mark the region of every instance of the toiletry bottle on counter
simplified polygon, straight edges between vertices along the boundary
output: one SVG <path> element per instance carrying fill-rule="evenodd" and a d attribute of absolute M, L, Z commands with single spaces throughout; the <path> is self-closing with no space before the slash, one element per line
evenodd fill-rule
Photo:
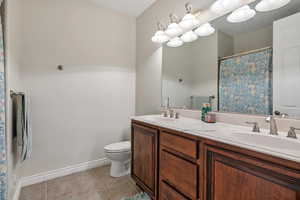
<path fill-rule="evenodd" d="M 202 107 L 202 111 L 201 120 L 204 121 L 205 121 L 205 117 L 206 115 L 209 111 L 209 107 L 207 103 L 204 103 Z"/>
<path fill-rule="evenodd" d="M 210 113 L 212 110 L 212 108 L 210 104 L 209 103 L 205 103 L 204 105 L 203 103 L 202 112 L 202 118 L 201 116 L 202 121 L 209 123 L 215 123 L 216 121 L 216 119 L 215 114 Z"/>
<path fill-rule="evenodd" d="M 205 122 L 210 123 L 216 123 L 216 115 L 213 113 L 207 113 L 205 117 Z"/>
<path fill-rule="evenodd" d="M 210 112 L 212 111 L 212 107 L 211 104 L 207 103 L 207 107 L 209 113 Z"/>

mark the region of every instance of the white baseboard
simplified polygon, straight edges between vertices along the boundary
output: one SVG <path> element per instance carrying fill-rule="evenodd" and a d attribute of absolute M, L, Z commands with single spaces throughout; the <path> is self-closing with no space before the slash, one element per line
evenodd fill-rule
<path fill-rule="evenodd" d="M 86 162 L 74 165 L 59 169 L 41 173 L 31 176 L 21 178 L 20 183 L 20 188 L 23 187 L 34 184 L 39 183 L 56 178 L 72 174 L 78 172 L 85 171 L 94 168 L 107 165 L 111 163 L 110 162 L 107 158 L 102 158 L 100 159 Z M 13 200 L 17 200 L 19 199 L 15 199 Z"/>
<path fill-rule="evenodd" d="M 19 200 L 21 189 L 21 181 L 18 181 L 16 185 L 15 194 L 14 192 L 13 199 L 11 200 Z"/>

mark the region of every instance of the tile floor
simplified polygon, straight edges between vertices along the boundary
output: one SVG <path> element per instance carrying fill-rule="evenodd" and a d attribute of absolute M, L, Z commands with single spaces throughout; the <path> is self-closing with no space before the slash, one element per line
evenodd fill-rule
<path fill-rule="evenodd" d="M 20 200 L 120 200 L 124 197 L 129 197 L 134 195 L 140 192 L 140 191 L 137 187 L 133 181 L 129 176 L 118 178 L 113 178 L 109 176 L 109 166 L 103 166 L 105 167 L 96 168 L 91 170 L 70 175 L 63 177 L 58 178 L 41 183 L 29 186 L 23 188 L 20 195 Z"/>

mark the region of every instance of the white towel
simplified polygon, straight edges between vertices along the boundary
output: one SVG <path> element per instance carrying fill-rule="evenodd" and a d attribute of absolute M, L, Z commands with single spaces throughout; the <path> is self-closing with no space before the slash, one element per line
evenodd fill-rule
<path fill-rule="evenodd" d="M 27 99 L 24 94 L 14 94 L 12 98 L 13 102 L 13 122 L 14 138 L 17 142 L 17 153 L 20 161 L 24 161 L 31 157 L 32 149 L 32 137 L 30 121 L 29 120 L 28 103 Z"/>
<path fill-rule="evenodd" d="M 22 156 L 22 161 L 24 161 L 30 158 L 32 153 L 32 133 L 31 128 L 29 107 L 29 102 L 28 98 L 24 95 L 23 96 L 23 102 L 24 120 L 24 124 L 23 139 Z"/>

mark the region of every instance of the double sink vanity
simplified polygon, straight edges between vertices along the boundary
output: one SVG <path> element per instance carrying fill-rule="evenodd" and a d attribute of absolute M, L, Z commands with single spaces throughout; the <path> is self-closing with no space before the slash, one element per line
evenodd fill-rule
<path fill-rule="evenodd" d="M 159 107 L 177 109 L 181 112 L 191 111 L 192 113 L 204 111 L 195 119 L 180 117 L 176 119 L 156 115 L 135 117 L 132 120 L 132 177 L 141 188 L 154 200 L 300 200 L 300 142 L 293 127 L 288 131 L 291 126 L 300 127 L 300 33 L 300 0 L 270 0 L 230 1 L 225 2 L 239 2 L 247 5 L 232 12 L 224 12 L 207 24 L 203 24 L 199 27 L 209 27 L 209 33 L 196 35 L 198 28 L 188 32 L 188 35 L 194 35 L 195 40 L 183 43 L 175 48 L 172 41 L 162 45 L 161 65 L 162 69 L 161 80 L 161 104 L 154 107 L 155 97 L 149 96 L 147 89 L 142 88 L 147 94 L 143 101 L 139 100 L 142 109 L 136 112 L 141 114 L 145 110 L 156 111 Z M 215 124 L 207 124 L 198 119 L 205 116 L 207 109 L 215 112 L 219 118 Z M 243 16 L 250 12 L 255 14 L 237 23 L 230 20 L 232 15 Z M 273 5 L 268 11 L 259 11 L 260 4 Z M 244 123 L 253 117 L 255 122 L 253 128 Z M 266 127 L 264 115 L 269 117 L 270 128 Z M 219 0 L 207 9 L 208 14 L 214 6 L 223 1 Z M 286 132 L 278 132 L 275 118 L 281 123 L 278 127 Z M 172 23 L 165 33 L 167 34 L 176 24 Z M 156 67 L 149 64 L 147 70 Z M 199 20 L 204 12 L 201 8 Z M 259 130 L 258 124 L 266 129 Z M 222 120 L 227 114 L 228 120 Z M 185 33 L 181 38 L 187 38 Z M 147 85 L 152 86 L 152 81 Z M 164 33 L 158 31 L 159 35 Z M 231 125 L 237 124 L 245 126 Z"/>
<path fill-rule="evenodd" d="M 182 117 L 178 119 L 168 118 L 158 115 L 132 117 L 132 177 L 136 182 L 152 199 L 167 200 L 300 200 L 300 139 L 286 138 L 287 134 L 279 132 L 279 135 L 270 135 L 268 130 L 263 130 L 259 133 L 252 132 L 251 127 L 239 126 L 223 123 L 208 124 L 196 119 Z"/>

